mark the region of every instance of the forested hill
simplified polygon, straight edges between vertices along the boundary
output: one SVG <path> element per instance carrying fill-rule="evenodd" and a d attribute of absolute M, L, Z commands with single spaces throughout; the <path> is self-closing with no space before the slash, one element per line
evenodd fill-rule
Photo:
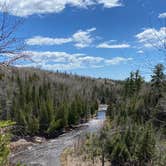
<path fill-rule="evenodd" d="M 16 134 L 33 135 L 37 135 L 54 136 L 58 132 L 63 129 L 87 120 L 90 117 L 95 114 L 98 106 L 98 102 L 106 102 L 111 99 L 114 91 L 115 94 L 116 85 L 113 81 L 104 79 L 96 79 L 69 74 L 56 72 L 49 72 L 31 68 L 11 68 L 7 71 L 1 70 L 0 77 L 0 120 L 10 120 L 15 121 L 20 128 Z"/>

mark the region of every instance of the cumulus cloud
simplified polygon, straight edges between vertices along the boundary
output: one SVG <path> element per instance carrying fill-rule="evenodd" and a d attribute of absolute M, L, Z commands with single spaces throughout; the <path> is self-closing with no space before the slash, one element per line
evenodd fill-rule
<path fill-rule="evenodd" d="M 110 42 L 104 42 L 102 43 L 98 45 L 97 44 L 97 48 L 108 48 L 113 49 L 124 48 L 128 48 L 132 47 L 128 44 L 110 44 Z"/>
<path fill-rule="evenodd" d="M 122 4 L 120 0 L 0 0 L 0 5 L 6 4 L 8 6 L 10 14 L 17 16 L 24 17 L 29 16 L 35 14 L 41 14 L 54 13 L 58 13 L 62 11 L 67 7 L 65 6 L 70 6 L 80 8 L 87 8 L 91 6 L 98 5 L 100 4 L 107 8 L 110 8 L 122 6 Z M 2 8 L 1 10 L 3 10 Z"/>
<path fill-rule="evenodd" d="M 111 65 L 115 65 L 129 61 L 133 60 L 131 59 L 133 58 L 116 57 L 108 59 L 98 56 L 91 56 L 83 54 L 72 54 L 64 52 L 49 52 L 51 51 L 43 52 L 28 51 L 23 53 L 29 55 L 32 57 L 33 62 L 25 63 L 27 64 L 23 64 L 20 66 L 33 67 L 40 67 L 44 69 L 51 70 L 69 70 L 81 68 L 97 68 L 106 66 Z M 16 65 L 19 66 L 19 64 Z"/>
<path fill-rule="evenodd" d="M 166 18 L 166 12 L 164 13 L 160 13 L 158 17 L 161 18 Z"/>
<path fill-rule="evenodd" d="M 27 39 L 26 42 L 27 45 L 37 45 L 41 46 L 48 45 L 60 45 L 68 43 L 73 43 L 75 47 L 79 48 L 83 48 L 92 46 L 92 44 L 97 37 L 93 36 L 92 32 L 96 31 L 96 28 L 93 27 L 93 28 L 85 30 L 79 30 L 73 34 L 69 37 L 65 38 L 53 38 L 49 37 L 37 36 Z M 129 48 L 131 47 L 131 45 L 126 43 L 118 44 L 113 44 L 113 43 L 118 41 L 114 40 L 109 40 L 111 41 L 101 43 L 96 46 L 96 48 L 108 48 L 112 49 Z"/>
<path fill-rule="evenodd" d="M 74 34 L 73 35 L 72 39 L 73 37 L 73 42 L 75 42 L 75 46 L 79 48 L 82 48 L 87 47 L 92 43 L 94 39 L 91 35 L 91 31 L 92 32 L 96 30 L 96 28 L 93 28 L 89 29 L 85 31 L 80 30 Z"/>
<path fill-rule="evenodd" d="M 66 38 L 52 38 L 48 37 L 36 36 L 32 38 L 26 40 L 26 43 L 29 45 L 41 45 L 39 46 L 44 45 L 61 45 L 67 43 L 73 42 L 75 47 L 80 48 L 84 48 L 90 46 L 94 40 L 94 38 L 93 38 L 91 33 L 97 29 L 95 28 L 90 28 L 92 29 L 84 30 L 86 31 L 80 30 L 78 31 L 71 36 L 72 37 Z"/>
<path fill-rule="evenodd" d="M 155 47 L 160 47 L 160 48 L 164 47 L 165 44 L 164 44 L 166 41 L 166 27 L 161 27 L 159 30 L 152 28 L 145 29 L 144 31 L 136 35 L 136 37 L 140 43 L 141 43 L 145 46 L 144 47 L 150 48 Z"/>

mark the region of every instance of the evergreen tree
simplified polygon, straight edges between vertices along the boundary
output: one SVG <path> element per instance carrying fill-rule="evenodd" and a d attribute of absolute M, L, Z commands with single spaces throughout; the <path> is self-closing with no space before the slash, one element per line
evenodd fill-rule
<path fill-rule="evenodd" d="M 161 64 L 157 64 L 159 65 L 156 65 L 153 71 L 153 75 L 150 77 L 152 77 L 151 82 L 152 91 L 154 96 L 155 96 L 156 102 L 157 103 L 159 99 L 160 98 L 164 95 L 163 94 L 165 83 L 166 79 L 165 81 L 164 66 Z"/>
<path fill-rule="evenodd" d="M 130 77 L 126 79 L 124 89 L 124 97 L 131 97 L 135 95 L 136 96 L 137 96 L 140 90 L 143 83 L 143 79 L 139 73 L 138 69 L 136 72 L 132 72 L 130 73 Z"/>

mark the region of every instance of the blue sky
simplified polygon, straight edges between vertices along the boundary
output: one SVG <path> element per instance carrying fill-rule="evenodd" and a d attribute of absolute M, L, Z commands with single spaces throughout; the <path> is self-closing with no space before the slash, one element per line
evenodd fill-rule
<path fill-rule="evenodd" d="M 26 53 L 32 56 L 36 63 L 28 62 L 22 64 L 18 64 L 18 66 L 28 66 L 39 67 L 43 69 L 54 71 L 58 70 L 96 77 L 105 77 L 115 79 L 123 79 L 127 77 L 132 70 L 140 69 L 147 80 L 152 66 L 163 61 L 163 56 L 162 52 L 158 52 L 154 47 L 155 46 L 162 49 L 162 42 L 166 40 L 166 28 L 163 23 L 166 18 L 166 0 L 25 0 L 0 0 L 0 4 L 7 2 L 9 8 L 9 12 L 12 17 L 24 18 L 24 23 L 19 29 L 17 36 L 22 38 L 27 45 Z"/>

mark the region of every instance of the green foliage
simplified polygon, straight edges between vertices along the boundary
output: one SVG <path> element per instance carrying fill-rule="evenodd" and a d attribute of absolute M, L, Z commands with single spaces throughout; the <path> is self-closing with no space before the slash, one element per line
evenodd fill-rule
<path fill-rule="evenodd" d="M 153 71 L 152 79 L 151 79 L 152 95 L 154 103 L 157 104 L 160 98 L 164 96 L 163 95 L 165 87 L 166 80 L 165 77 L 166 79 L 164 72 L 164 66 L 161 64 L 157 64 L 159 65 L 156 65 Z"/>
<path fill-rule="evenodd" d="M 114 133 L 111 131 L 109 131 L 107 141 L 107 147 L 106 145 L 107 153 L 107 158 L 111 161 L 112 165 L 117 165 L 121 166 L 126 164 L 131 165 L 145 165 L 151 162 L 154 157 L 155 153 L 155 146 L 154 131 L 148 126 L 140 126 L 134 125 L 136 126 L 131 125 L 131 126 L 124 127 L 120 129 L 117 129 Z M 108 137 L 110 132 L 113 135 L 110 137 Z"/>
<path fill-rule="evenodd" d="M 98 102 L 103 95 L 106 99 L 108 97 L 111 85 L 111 82 L 106 84 L 103 80 L 99 79 L 99 80 L 90 78 L 82 77 L 75 75 L 70 75 L 57 72 L 57 73 L 46 72 L 38 70 L 32 69 L 21 69 L 11 68 L 11 72 L 8 74 L 1 74 L 0 79 L 0 92 L 1 90 L 0 99 L 0 166 L 5 166 L 8 162 L 8 156 L 10 152 L 9 147 L 10 139 L 10 135 L 8 130 L 11 126 L 16 124 L 15 130 L 11 132 L 15 134 L 23 136 L 24 135 L 28 135 L 32 136 L 37 135 L 49 137 L 56 136 L 61 131 L 67 127 L 74 125 L 86 120 L 95 114 L 98 108 Z M 15 121 L 16 123 L 11 122 Z"/>
<path fill-rule="evenodd" d="M 4 166 L 7 165 L 8 161 L 8 156 L 10 151 L 9 150 L 8 146 L 10 138 L 11 137 L 7 134 L 0 134 L 0 166 Z"/>
<path fill-rule="evenodd" d="M 3 128 L 12 126 L 16 124 L 15 122 L 9 121 L 0 121 L 0 128 L 2 129 Z"/>
<path fill-rule="evenodd" d="M 62 124 L 61 119 L 60 119 L 56 121 L 54 120 L 51 122 L 49 128 L 48 127 L 47 132 L 51 134 L 56 131 L 61 129 L 62 128 Z"/>
<path fill-rule="evenodd" d="M 145 127 L 140 134 L 141 134 L 139 139 L 138 142 L 136 153 L 137 154 L 137 158 L 138 160 L 141 165 L 145 165 L 149 163 L 154 159 L 155 155 L 155 148 L 156 144 L 155 139 L 155 134 L 152 128 L 152 125 L 149 125 L 145 126 Z"/>
<path fill-rule="evenodd" d="M 53 135 L 59 131 L 64 129 L 69 126 L 70 126 L 86 121 L 95 114 L 98 107 L 98 102 L 102 94 L 104 98 L 107 98 L 112 85 L 111 82 L 109 84 L 107 81 L 88 78 L 75 75 L 71 75 L 60 73 L 54 73 L 31 69 L 12 69 L 11 75 L 5 75 L 0 81 L 0 85 L 1 83 L 0 89 L 3 95 L 3 99 L 0 97 L 0 120 L 11 120 L 16 122 L 18 129 L 14 134 L 20 134 L 33 136 L 36 135 L 40 135 L 44 136 Z M 4 86 L 6 88 L 1 88 Z"/>
<path fill-rule="evenodd" d="M 114 135 L 109 137 L 108 142 L 107 148 L 109 153 L 108 158 L 112 163 L 114 165 L 126 165 L 124 164 L 133 165 L 140 165 L 142 166 L 147 165 L 156 161 L 156 152 L 158 151 L 156 148 L 156 134 L 153 123 L 153 118 L 155 118 L 154 109 L 157 109 L 156 105 L 160 100 L 164 91 L 165 81 L 165 76 L 163 72 L 163 65 L 156 65 L 154 72 L 154 76 L 153 74 L 150 88 L 148 84 L 143 84 L 142 77 L 140 76 L 138 71 L 135 73 L 131 73 L 130 77 L 127 80 L 124 88 L 125 94 L 125 100 L 123 100 L 123 96 L 121 96 L 122 100 L 113 104 L 109 108 L 109 113 L 111 120 L 111 130 L 108 131 L 108 135 L 115 129 L 116 131 Z"/>
<path fill-rule="evenodd" d="M 8 163 L 8 157 L 10 152 L 9 147 L 10 139 L 9 128 L 15 124 L 14 122 L 8 121 L 0 121 L 0 166 L 6 166 Z"/>
<path fill-rule="evenodd" d="M 103 164 L 105 157 L 114 166 L 122 166 L 126 165 L 133 166 L 146 166 L 150 165 L 157 166 L 165 165 L 165 159 L 166 145 L 161 144 L 165 139 L 164 130 L 166 126 L 164 122 L 166 104 L 165 102 L 165 78 L 164 69 L 163 65 L 158 64 L 155 68 L 153 72 L 152 79 L 150 83 L 145 83 L 142 78 L 138 71 L 131 73 L 129 78 L 126 79 L 124 86 L 125 87 L 120 90 L 124 93 L 121 93 L 110 101 L 107 113 L 109 119 L 106 130 L 103 129 L 99 136 L 94 138 L 90 141 L 92 145 L 89 145 L 89 148 L 93 150 L 91 147 L 93 144 L 94 139 L 98 139 L 98 148 L 100 148 L 100 157 L 103 158 Z M 154 121 L 160 122 L 161 124 L 157 126 Z"/>
<path fill-rule="evenodd" d="M 124 92 L 124 96 L 127 97 L 129 96 L 130 97 L 134 95 L 137 95 L 140 90 L 142 85 L 144 81 L 141 75 L 140 76 L 138 69 L 136 72 L 132 72 L 130 73 L 130 77 L 126 79 Z"/>

